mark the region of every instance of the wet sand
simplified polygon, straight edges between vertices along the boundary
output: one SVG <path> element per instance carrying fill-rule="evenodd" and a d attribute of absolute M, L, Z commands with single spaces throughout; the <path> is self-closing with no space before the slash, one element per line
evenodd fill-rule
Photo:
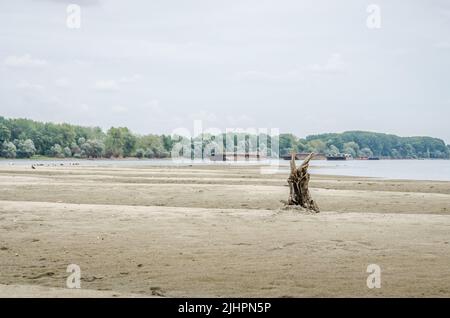
<path fill-rule="evenodd" d="M 274 174 L 261 174 L 258 166 L 206 165 L 178 167 L 96 167 L 88 166 L 37 167 L 34 171 L 30 167 L 1 166 L 0 172 L 0 296 L 23 295 L 73 297 L 81 294 L 87 297 L 184 296 L 238 297 L 371 296 L 450 296 L 450 182 L 404 181 L 313 175 L 311 179 L 312 194 L 321 208 L 321 213 L 315 214 L 284 210 L 281 200 L 287 200 L 286 168 Z M 81 289 L 75 294 L 65 289 L 67 265 L 74 263 L 81 267 Z M 376 263 L 382 268 L 381 289 L 370 289 L 366 287 L 367 265 Z"/>

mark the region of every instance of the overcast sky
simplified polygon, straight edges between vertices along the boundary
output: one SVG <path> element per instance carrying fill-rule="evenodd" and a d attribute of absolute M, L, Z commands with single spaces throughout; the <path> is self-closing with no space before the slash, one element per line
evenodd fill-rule
<path fill-rule="evenodd" d="M 441 138 L 450 144 L 450 2 L 445 0 L 415 1 L 391 1 L 211 0 L 154 0 L 150 1 L 92 0 L 0 0 L 0 115 L 7 117 L 25 117 L 38 120 L 102 126 L 127 126 L 137 133 L 168 133 L 179 127 L 193 128 L 193 119 L 202 119 L 204 127 L 279 128 L 281 132 L 291 132 L 302 137 L 314 133 L 365 130 L 408 135 L 429 135 Z M 72 2 L 81 6 L 81 29 L 71 29 L 66 26 L 66 8 Z M 381 28 L 368 28 L 366 21 L 370 14 L 366 10 L 372 2 L 381 8 Z"/>

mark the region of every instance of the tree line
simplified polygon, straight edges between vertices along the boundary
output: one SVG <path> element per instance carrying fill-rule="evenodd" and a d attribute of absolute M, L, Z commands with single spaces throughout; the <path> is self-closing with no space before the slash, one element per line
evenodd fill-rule
<path fill-rule="evenodd" d="M 378 157 L 392 159 L 450 159 L 450 146 L 445 144 L 443 140 L 437 138 L 427 137 L 400 137 L 395 135 L 362 131 L 348 131 L 343 133 L 330 133 L 306 136 L 306 138 L 298 138 L 291 134 L 285 134 L 280 137 L 280 150 L 282 154 L 287 154 L 291 151 L 304 152 L 311 152 L 322 153 L 326 155 L 348 154 L 355 158 L 360 157 Z"/>
<path fill-rule="evenodd" d="M 114 158 L 129 157 L 164 158 L 168 157 L 172 146 L 171 136 L 161 135 L 135 135 L 127 127 L 112 127 L 105 134 L 100 127 L 89 127 L 67 124 L 44 123 L 27 119 L 7 119 L 0 116 L 0 156 L 7 158 L 29 158 L 36 155 L 60 158 Z"/>
<path fill-rule="evenodd" d="M 0 157 L 9 158 L 29 158 L 36 155 L 60 158 L 121 158 L 126 157 L 149 158 L 168 158 L 175 143 L 186 142 L 186 138 L 180 136 L 160 135 L 153 134 L 141 135 L 134 134 L 127 127 L 111 127 L 106 133 L 100 127 L 89 127 L 67 124 L 44 123 L 27 119 L 8 119 L 0 116 Z M 227 142 L 234 145 L 228 149 L 240 149 L 244 152 L 254 148 L 278 156 L 288 155 L 292 152 L 315 152 L 327 155 L 348 154 L 354 157 L 370 157 L 374 156 L 395 159 L 414 159 L 425 158 L 450 159 L 450 146 L 440 139 L 429 137 L 400 137 L 395 135 L 360 131 L 349 131 L 342 133 L 331 133 L 307 136 L 306 138 L 299 138 L 292 134 L 281 134 L 277 137 L 259 136 L 229 136 L 223 135 L 221 139 L 225 149 Z M 187 141 L 190 155 L 196 158 L 203 158 L 209 144 L 214 143 L 214 136 L 198 136 Z M 277 145 L 277 153 L 272 153 L 272 144 Z"/>

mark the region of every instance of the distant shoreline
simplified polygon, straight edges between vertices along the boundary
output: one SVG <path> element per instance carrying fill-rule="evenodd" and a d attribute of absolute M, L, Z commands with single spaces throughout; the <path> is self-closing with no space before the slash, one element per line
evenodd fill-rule
<path fill-rule="evenodd" d="M 337 177 L 355 177 L 378 178 L 390 180 L 450 181 L 450 161 L 446 159 L 392 159 L 374 161 L 362 160 L 333 161 L 319 160 L 310 163 L 310 175 L 331 175 Z M 286 173 L 289 169 L 289 161 L 285 160 L 259 161 L 212 161 L 206 160 L 182 161 L 167 159 L 142 159 L 132 158 L 110 159 L 67 159 L 37 158 L 35 159 L 7 159 L 0 160 L 0 167 L 3 171 L 9 167 L 21 167 L 21 169 L 48 169 L 54 167 L 104 167 L 108 168 L 129 167 L 169 168 L 174 167 L 202 167 L 207 170 L 222 167 L 258 167 L 263 170 L 268 169 L 267 174 L 261 170 L 262 175 Z"/>
<path fill-rule="evenodd" d="M 68 158 L 46 157 L 17 158 L 8 158 L 0 157 L 0 161 L 30 161 L 34 160 L 39 161 L 171 161 L 171 158 L 139 158 L 135 157 L 115 158 Z M 450 158 L 385 158 L 387 159 L 382 158 L 381 161 L 449 161 Z M 363 161 L 370 161 L 372 160 L 354 159 L 350 159 L 342 162 Z M 256 163 L 260 162 L 264 162 L 264 160 L 258 161 L 243 161 L 237 161 L 243 163 L 248 162 L 252 162 Z M 325 159 L 315 159 L 312 161 L 328 161 Z M 198 162 L 202 159 L 197 159 L 197 161 L 192 159 L 192 162 Z M 278 159 L 281 161 L 287 161 L 281 158 Z M 203 160 L 209 162 L 207 158 Z M 235 162 L 230 160 L 231 161 L 223 161 L 226 162 Z M 303 160 L 295 160 L 300 162 Z M 275 157 L 273 160 L 277 160 Z M 220 160 L 215 162 L 221 162 Z"/>
<path fill-rule="evenodd" d="M 154 161 L 165 160 L 170 162 L 171 158 L 142 158 L 142 159 L 134 157 L 118 158 L 68 158 L 46 157 L 42 157 L 20 158 L 6 158 L 0 157 L 0 161 L 34 161 L 32 160 L 39 161 Z"/>

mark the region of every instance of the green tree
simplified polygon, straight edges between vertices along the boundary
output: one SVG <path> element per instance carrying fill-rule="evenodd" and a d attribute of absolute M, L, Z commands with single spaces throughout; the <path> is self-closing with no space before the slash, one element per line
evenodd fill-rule
<path fill-rule="evenodd" d="M 369 147 L 364 147 L 366 148 L 361 149 L 359 154 L 361 155 L 359 156 L 366 157 L 371 157 L 373 156 L 373 152 L 372 151 Z"/>
<path fill-rule="evenodd" d="M 72 142 L 70 148 L 71 154 L 75 157 L 80 157 L 81 155 L 81 149 L 77 143 L 76 142 Z M 84 143 L 84 138 L 82 139 L 83 143 Z"/>
<path fill-rule="evenodd" d="M 125 157 L 131 156 L 134 151 L 136 146 L 137 140 L 136 136 L 131 133 L 128 129 L 129 128 L 125 128 L 123 132 L 124 143 L 123 148 L 123 153 Z"/>
<path fill-rule="evenodd" d="M 50 152 L 50 154 L 55 157 L 60 158 L 64 157 L 63 150 L 63 149 L 59 144 L 55 144 L 51 147 Z"/>
<path fill-rule="evenodd" d="M 93 140 L 89 140 L 87 141 L 91 144 L 92 150 L 91 156 L 94 158 L 99 158 L 103 156 L 105 147 L 104 143 L 100 140 L 99 139 L 95 139 Z"/>
<path fill-rule="evenodd" d="M 4 141 L 1 148 L 1 152 L 0 153 L 2 157 L 9 158 L 15 158 L 16 156 L 16 147 L 12 142 Z"/>
<path fill-rule="evenodd" d="M 164 158 L 169 156 L 169 153 L 164 146 L 163 139 L 161 136 L 153 135 L 147 135 L 143 136 L 140 136 L 137 140 L 137 147 L 140 148 L 145 149 L 145 156 L 149 158 L 154 158 L 152 157 L 160 158 Z"/>
<path fill-rule="evenodd" d="M 71 157 L 72 157 L 72 153 L 71 148 L 67 147 L 64 147 L 63 151 L 64 157 L 68 158 Z"/>
<path fill-rule="evenodd" d="M 174 142 L 172 139 L 173 138 L 169 135 L 164 135 L 164 134 L 161 136 L 164 149 L 168 152 L 170 152 L 172 149 Z"/>
<path fill-rule="evenodd" d="M 21 140 L 18 142 L 17 151 L 17 157 L 22 158 L 29 158 L 33 156 L 36 152 L 36 149 L 32 140 L 30 139 L 26 139 L 28 140 Z"/>
<path fill-rule="evenodd" d="M 80 147 L 81 151 L 81 157 L 92 158 L 101 158 L 103 155 L 105 150 L 105 146 L 103 142 L 100 140 L 94 140 L 88 139 L 87 141 L 83 143 Z"/>
<path fill-rule="evenodd" d="M 327 153 L 328 155 L 335 156 L 339 154 L 340 153 L 338 148 L 336 146 L 332 145 L 331 144 L 328 148 Z"/>
<path fill-rule="evenodd" d="M 309 141 L 308 144 L 311 150 L 316 153 L 326 153 L 327 149 L 327 147 L 326 143 L 322 140 L 311 140 L 313 141 Z"/>
<path fill-rule="evenodd" d="M 0 124 L 0 143 L 2 143 L 6 141 L 9 141 L 11 137 L 11 133 L 9 129 L 9 128 L 2 124 Z"/>
<path fill-rule="evenodd" d="M 306 140 L 302 139 L 301 139 L 297 141 L 297 152 L 309 152 L 309 148 L 307 143 Z"/>
<path fill-rule="evenodd" d="M 280 154 L 283 155 L 287 155 L 291 153 L 292 151 L 296 151 L 297 149 L 297 138 L 292 134 L 280 134 L 279 137 L 279 144 Z"/>
<path fill-rule="evenodd" d="M 147 148 L 145 151 L 144 157 L 145 156 L 147 158 L 154 158 L 155 156 L 155 155 L 152 149 L 151 148 Z"/>
<path fill-rule="evenodd" d="M 353 142 L 348 142 L 343 144 L 344 150 L 343 148 L 343 152 L 346 154 L 350 154 L 353 158 L 356 158 L 360 149 L 359 150 L 359 145 L 355 142 L 351 141 Z"/>
<path fill-rule="evenodd" d="M 137 138 L 130 132 L 128 128 L 124 127 L 119 127 L 117 128 L 113 127 L 108 130 L 106 140 L 106 152 L 108 156 L 119 157 L 126 156 L 130 156 L 133 152 L 136 146 Z"/>
<path fill-rule="evenodd" d="M 141 148 L 140 148 L 136 150 L 136 157 L 140 159 L 144 157 L 145 153 L 145 150 Z"/>

